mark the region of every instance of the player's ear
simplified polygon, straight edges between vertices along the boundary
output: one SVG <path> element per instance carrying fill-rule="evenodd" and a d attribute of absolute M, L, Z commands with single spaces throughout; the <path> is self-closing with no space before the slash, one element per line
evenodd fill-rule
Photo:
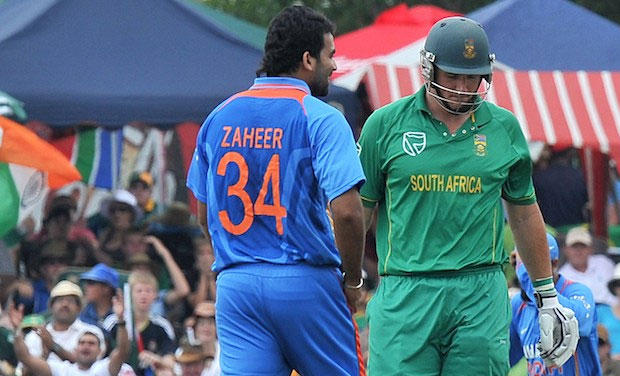
<path fill-rule="evenodd" d="M 310 51 L 305 51 L 302 55 L 301 66 L 305 69 L 309 71 L 313 71 L 316 62 L 316 58 L 313 57 L 310 53 Z"/>

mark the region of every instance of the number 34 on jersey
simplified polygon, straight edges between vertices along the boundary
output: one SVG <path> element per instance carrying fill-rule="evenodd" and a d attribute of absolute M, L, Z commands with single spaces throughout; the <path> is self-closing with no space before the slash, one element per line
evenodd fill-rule
<path fill-rule="evenodd" d="M 263 173 L 261 188 L 255 202 L 252 201 L 246 187 L 250 173 L 247 161 L 243 155 L 235 150 L 224 153 L 217 166 L 217 175 L 225 176 L 229 164 L 235 164 L 239 171 L 239 179 L 227 188 L 227 195 L 237 197 L 243 204 L 244 216 L 240 223 L 233 223 L 227 211 L 219 210 L 218 215 L 224 229 L 234 235 L 241 235 L 248 231 L 252 225 L 255 215 L 274 216 L 276 225 L 275 231 L 282 236 L 284 232 L 282 218 L 286 217 L 287 211 L 285 207 L 281 205 L 280 194 L 280 154 L 272 154 L 266 169 Z M 239 146 L 244 147 L 269 149 L 274 148 L 281 148 L 282 129 L 276 128 L 245 128 L 243 135 L 239 128 L 235 128 L 224 126 L 225 135 L 220 146 L 225 147 Z M 264 201 L 270 188 L 271 188 L 273 203 L 269 204 Z"/>

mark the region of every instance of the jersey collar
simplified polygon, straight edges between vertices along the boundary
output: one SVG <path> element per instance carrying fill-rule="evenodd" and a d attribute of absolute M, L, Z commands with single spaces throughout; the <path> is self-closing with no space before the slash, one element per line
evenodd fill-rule
<path fill-rule="evenodd" d="M 307 94 L 311 94 L 310 89 L 306 82 L 300 79 L 295 78 L 291 77 L 260 77 L 255 79 L 254 84 L 250 89 L 252 90 L 269 89 L 295 89 L 303 91 L 307 93 Z"/>

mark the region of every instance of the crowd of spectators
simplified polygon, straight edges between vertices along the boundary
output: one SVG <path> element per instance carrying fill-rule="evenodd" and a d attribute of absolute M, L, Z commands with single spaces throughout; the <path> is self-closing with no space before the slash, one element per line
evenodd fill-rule
<path fill-rule="evenodd" d="M 76 200 L 70 195 L 55 193 L 49 198 L 40 232 L 25 233 L 21 240 L 12 250 L 12 263 L 17 279 L 1 293 L 0 336 L 0 375 L 64 374 L 74 367 L 89 374 L 148 375 L 219 375 L 219 349 L 215 326 L 215 276 L 211 269 L 214 257 L 211 246 L 205 239 L 186 204 L 175 201 L 164 208 L 152 198 L 153 179 L 147 171 L 132 174 L 127 189 L 114 190 L 101 204 L 99 212 L 87 218 L 81 218 Z M 128 297 L 120 302 L 124 292 Z"/>

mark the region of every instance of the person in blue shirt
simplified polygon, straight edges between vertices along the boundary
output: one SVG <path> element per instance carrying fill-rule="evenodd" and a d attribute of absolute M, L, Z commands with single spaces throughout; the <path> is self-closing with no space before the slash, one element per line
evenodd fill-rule
<path fill-rule="evenodd" d="M 339 111 L 315 97 L 327 95 L 330 75 L 337 68 L 334 59 L 334 26 L 323 15 L 305 6 L 288 6 L 272 20 L 267 34 L 264 57 L 253 86 L 227 99 L 210 113 L 198 133 L 195 153 L 188 173 L 187 184 L 198 200 L 198 217 L 206 235 L 213 244 L 215 258 L 213 269 L 217 273 L 216 323 L 221 352 L 221 368 L 224 375 L 241 374 L 290 375 L 292 368 L 304 375 L 364 375 L 365 371 L 359 348 L 359 339 L 351 313 L 360 296 L 364 242 L 363 212 L 358 191 L 365 179 L 358 157 L 351 128 Z"/>
<path fill-rule="evenodd" d="M 601 371 L 598 353 L 597 319 L 595 305 L 592 293 L 585 285 L 571 281 L 558 274 L 558 267 L 559 249 L 556 239 L 547 233 L 554 280 L 560 304 L 573 310 L 579 324 L 579 339 L 576 352 L 562 367 L 546 367 L 537 346 L 540 338 L 538 315 L 532 283 L 524 266 L 516 255 L 516 269 L 518 278 L 521 285 L 521 293 L 514 296 L 511 301 L 513 318 L 510 327 L 510 361 L 511 367 L 525 356 L 528 363 L 527 368 L 529 376 L 552 375 L 601 375 Z"/>

